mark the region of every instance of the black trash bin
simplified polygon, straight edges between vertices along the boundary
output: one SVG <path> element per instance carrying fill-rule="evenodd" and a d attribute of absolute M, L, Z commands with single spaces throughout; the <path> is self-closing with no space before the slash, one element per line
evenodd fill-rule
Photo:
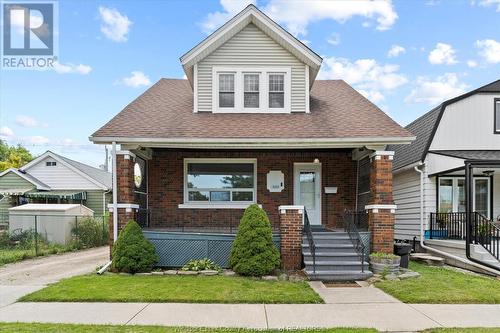
<path fill-rule="evenodd" d="M 400 266 L 400 267 L 404 268 L 408 268 L 409 262 L 409 256 L 412 248 L 411 244 L 403 243 L 395 243 L 394 246 L 394 253 L 399 256 L 401 257 Z"/>

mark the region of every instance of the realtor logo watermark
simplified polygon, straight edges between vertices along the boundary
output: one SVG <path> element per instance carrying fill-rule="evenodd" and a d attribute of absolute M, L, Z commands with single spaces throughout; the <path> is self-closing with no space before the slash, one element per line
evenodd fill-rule
<path fill-rule="evenodd" d="M 57 38 L 58 34 L 58 12 L 57 1 L 2 1 L 2 38 L 3 36 L 1 65 L 2 69 L 23 70 L 40 70 L 51 69 L 55 61 L 57 61 L 58 42 Z"/>

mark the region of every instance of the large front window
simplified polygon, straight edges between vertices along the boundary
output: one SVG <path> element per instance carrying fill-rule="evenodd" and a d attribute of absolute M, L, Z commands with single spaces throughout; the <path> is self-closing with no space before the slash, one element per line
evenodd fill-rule
<path fill-rule="evenodd" d="M 438 185 L 438 212 L 442 213 L 459 212 L 466 212 L 465 186 L 465 179 L 462 177 L 440 177 Z M 473 210 L 479 212 L 488 218 L 490 215 L 490 179 L 485 177 L 474 177 L 473 202 Z"/>
<path fill-rule="evenodd" d="M 228 203 L 248 203 L 255 202 L 256 183 L 255 176 L 255 162 L 248 160 L 229 160 L 185 160 L 185 166 L 186 174 L 185 179 L 186 201 L 190 203 L 205 203 L 209 204 Z"/>

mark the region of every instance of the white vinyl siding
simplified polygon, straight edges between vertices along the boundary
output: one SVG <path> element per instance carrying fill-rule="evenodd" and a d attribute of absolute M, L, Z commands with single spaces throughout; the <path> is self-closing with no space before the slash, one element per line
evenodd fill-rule
<path fill-rule="evenodd" d="M 420 240 L 420 174 L 413 169 L 395 174 L 393 180 L 393 190 L 394 200 L 397 207 L 395 218 L 395 238 L 412 240 L 415 236 Z M 435 185 L 433 184 L 434 178 L 429 178 L 425 172 L 424 179 L 424 222 L 427 226 L 430 213 L 434 211 L 435 205 Z"/>
<path fill-rule="evenodd" d="M 452 104 L 448 105 L 445 110 L 431 145 L 430 150 L 498 150 L 500 146 L 500 135 L 494 133 L 494 98 L 500 98 L 500 94 L 476 94 Z"/>
<path fill-rule="evenodd" d="M 213 108 L 212 103 L 212 99 L 213 85 L 212 87 L 213 74 L 212 70 L 214 66 L 225 67 L 223 66 L 250 67 L 263 67 L 267 66 L 272 67 L 287 66 L 291 68 L 291 103 L 290 107 L 292 112 L 306 112 L 306 102 L 305 98 L 306 94 L 306 65 L 299 60 L 288 51 L 282 47 L 253 24 L 250 24 L 197 64 L 197 94 L 198 112 L 211 112 Z"/>
<path fill-rule="evenodd" d="M 55 166 L 46 166 L 46 161 L 54 161 L 51 157 L 47 157 L 35 165 L 31 167 L 27 171 L 29 174 L 51 187 L 51 189 L 63 190 L 65 189 L 72 190 L 77 189 L 81 190 L 94 189 L 98 189 L 99 186 L 72 170 L 62 163 L 57 162 Z"/>

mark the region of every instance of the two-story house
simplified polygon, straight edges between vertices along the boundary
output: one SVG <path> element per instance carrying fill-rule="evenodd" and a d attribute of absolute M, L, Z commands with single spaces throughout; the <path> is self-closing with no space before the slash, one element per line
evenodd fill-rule
<path fill-rule="evenodd" d="M 418 137 L 411 145 L 390 147 L 395 150 L 394 169 L 394 200 L 397 205 L 395 235 L 396 239 L 424 239 L 426 244 L 438 250 L 500 269 L 500 156 L 500 79 L 479 88 L 444 102 L 405 127 Z"/>
<path fill-rule="evenodd" d="M 351 233 L 331 233 L 355 218 L 344 211 L 368 211 L 365 219 L 370 225 L 372 251 L 393 252 L 393 227 L 395 207 L 392 198 L 392 152 L 385 149 L 390 144 L 409 144 L 415 137 L 342 80 L 316 80 L 322 61 L 321 57 L 251 4 L 180 58 L 187 79 L 161 79 L 89 138 L 96 144 L 121 145 L 113 154 L 114 159 L 116 195 L 110 208 L 114 221 L 114 238 L 129 218 L 136 218 L 143 225 L 145 235 L 153 241 L 160 257 L 160 265 L 179 266 L 194 257 L 209 257 L 226 266 L 231 243 L 244 209 L 255 202 L 267 212 L 275 232 L 275 240 L 281 249 L 283 268 L 296 270 L 302 266 L 302 253 L 307 267 L 316 255 L 315 272 L 324 276 L 339 264 L 345 271 L 362 273 L 366 265 L 359 248 L 354 246 L 361 237 L 365 242 L 364 252 L 369 252 L 370 238 L 348 227 Z M 316 244 L 314 253 L 308 248 L 309 244 Z M 307 236 L 302 244 L 303 228 Z"/>

